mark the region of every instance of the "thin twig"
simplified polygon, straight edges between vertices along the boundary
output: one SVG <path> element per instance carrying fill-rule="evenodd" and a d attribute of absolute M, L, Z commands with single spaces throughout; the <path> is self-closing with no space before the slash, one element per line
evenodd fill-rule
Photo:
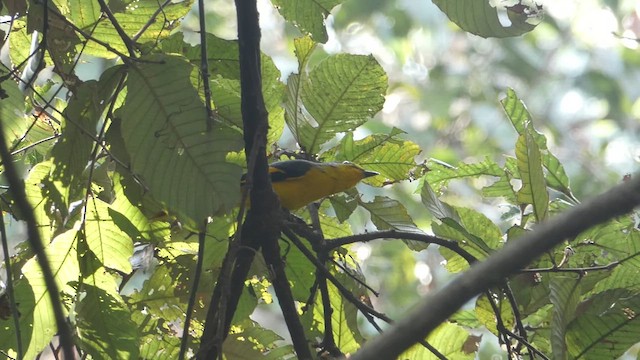
<path fill-rule="evenodd" d="M 202 272 L 204 253 L 206 235 L 207 221 L 205 221 L 201 230 L 198 235 L 198 251 L 195 271 L 187 308 L 186 311 L 180 348 L 178 359 L 183 360 L 187 350 L 190 323 L 197 296 L 197 290 Z"/>
<path fill-rule="evenodd" d="M 388 317 L 363 303 L 352 294 L 345 286 L 341 284 L 335 276 L 329 272 L 315 256 L 304 245 L 295 233 L 289 228 L 285 227 L 283 230 L 284 234 L 294 243 L 308 260 L 313 263 L 316 267 L 328 280 L 332 282 L 344 297 L 355 305 L 361 312 L 373 315 L 385 321 L 392 321 Z"/>
<path fill-rule="evenodd" d="M 200 72 L 203 82 L 203 86 L 205 99 L 206 115 L 206 128 L 208 132 L 213 131 L 214 115 L 212 107 L 212 98 L 209 80 L 209 69 L 208 64 L 206 23 L 205 12 L 205 4 L 204 0 L 198 0 L 200 36 Z"/>
<path fill-rule="evenodd" d="M 382 330 L 375 322 L 372 316 L 374 316 L 392 325 L 393 320 L 384 314 L 380 313 L 374 309 L 365 304 L 354 296 L 345 286 L 340 283 L 338 279 L 334 277 L 324 265 L 317 259 L 313 255 L 304 245 L 290 227 L 288 228 L 284 227 L 283 231 L 285 234 L 316 267 L 316 270 L 322 273 L 325 278 L 332 282 L 332 283 L 346 300 L 353 304 L 380 333 Z M 440 359 L 446 360 L 445 356 L 423 339 L 418 341 L 418 342 L 433 353 L 434 355 Z"/>
<path fill-rule="evenodd" d="M 331 250 L 338 247 L 358 242 L 365 242 L 383 239 L 403 239 L 416 241 L 431 244 L 436 244 L 451 250 L 455 252 L 471 264 L 477 262 L 477 259 L 467 251 L 460 247 L 459 243 L 451 240 L 444 239 L 430 235 L 418 233 L 393 230 L 387 230 L 383 231 L 371 232 L 333 239 L 325 243 L 325 250 Z M 302 230 L 300 226 L 295 227 Z"/>
<path fill-rule="evenodd" d="M 41 139 L 31 144 L 25 146 L 19 149 L 15 150 L 11 152 L 11 155 L 17 155 L 22 152 L 24 152 L 43 143 L 56 139 L 62 135 L 60 134 L 54 134 L 54 135 Z"/>

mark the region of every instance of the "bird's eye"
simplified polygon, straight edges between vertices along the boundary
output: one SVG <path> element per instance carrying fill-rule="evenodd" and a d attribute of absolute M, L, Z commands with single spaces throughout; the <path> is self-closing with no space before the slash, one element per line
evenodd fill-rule
<path fill-rule="evenodd" d="M 349 161 L 343 161 L 343 164 L 351 164 L 351 162 Z"/>

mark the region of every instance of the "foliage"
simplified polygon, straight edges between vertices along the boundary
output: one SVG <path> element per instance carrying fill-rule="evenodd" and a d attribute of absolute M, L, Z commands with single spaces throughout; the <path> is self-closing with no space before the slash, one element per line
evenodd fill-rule
<path fill-rule="evenodd" d="M 3 2 L 0 14 L 10 16 L 9 26 L 3 28 L 9 62 L 0 69 L 0 114 L 4 137 L 11 146 L 12 161 L 24 170 L 25 186 L 68 319 L 74 331 L 77 351 L 91 359 L 178 358 L 182 338 L 193 355 L 197 352 L 214 286 L 223 272 L 228 244 L 242 223 L 236 218 L 241 200 L 240 178 L 245 164 L 238 42 L 207 34 L 194 46 L 180 26 L 193 5 L 190 0 L 159 2 L 143 0 L 107 2 L 43 2 Z M 284 83 L 272 57 L 261 54 L 262 90 L 269 117 L 268 147 L 272 160 L 296 157 L 332 162 L 351 161 L 381 174 L 364 182 L 385 192 L 369 200 L 370 190 L 353 190 L 331 197 L 319 207 L 301 210 L 285 221 L 282 251 L 286 273 L 306 336 L 321 354 L 355 353 L 387 317 L 376 309 L 378 293 L 367 283 L 373 280 L 356 259 L 361 235 L 396 242 L 380 234 L 392 231 L 405 245 L 407 264 L 395 264 L 403 275 L 419 253 L 433 250 L 434 239 L 447 271 L 455 274 L 484 259 L 554 215 L 579 203 L 565 168 L 515 90 L 503 86 L 504 96 L 492 106 L 502 106 L 504 123 L 515 129 L 509 141 L 512 155 L 472 158 L 454 165 L 431 158 L 421 162 L 424 148 L 401 129 L 372 125 L 390 90 L 388 73 L 374 55 L 327 54 L 319 44 L 327 42 L 326 17 L 339 1 L 277 1 L 272 2 L 279 13 L 301 33 L 290 42 L 298 65 Z M 555 358 L 609 359 L 621 355 L 637 342 L 639 306 L 638 214 L 630 214 L 594 227 L 566 243 L 566 247 L 537 260 L 479 298 L 402 355 L 402 359 L 473 359 L 480 351 L 478 332 L 496 337 L 510 357 L 546 354 Z M 43 275 L 31 248 L 20 246 L 10 260 L 14 296 L 19 315 L 17 329 L 10 313 L 0 318 L 0 350 L 13 357 L 34 358 L 51 343 L 57 329 Z M 247 281 L 233 284 L 243 291 L 222 351 L 228 359 L 294 359 L 294 349 L 277 334 L 278 327 L 251 315 L 272 309 L 272 270 L 257 256 Z M 460 0 L 434 2 L 462 30 L 485 37 L 510 37 L 532 31 L 542 8 L 521 4 L 496 9 L 485 0 L 473 0 L 470 8 Z M 473 189 L 498 209 L 484 215 L 480 207 L 464 206 L 448 198 L 459 182 L 482 184 Z M 19 194 L 3 186 L 0 195 L 5 219 L 25 220 L 16 207 Z M 418 179 L 419 206 L 395 197 L 392 186 Z M 78 67 L 86 61 L 101 65 L 91 80 Z M 46 68 L 35 81 L 19 73 Z M 199 259 L 196 232 L 207 237 Z M 290 135 L 298 148 L 279 149 Z M 182 330 L 188 310 L 193 312 L 186 335 Z M 499 17 L 505 12 L 512 25 L 502 26 Z M 205 268 L 197 285 L 197 260 Z M 208 77 L 201 72 L 203 52 L 206 58 Z M 366 219 L 371 231 L 357 235 Z M 416 206 L 428 219 L 413 216 Z M 399 274 L 401 287 L 411 281 Z M 195 294 L 195 304 L 188 305 L 190 294 Z"/>

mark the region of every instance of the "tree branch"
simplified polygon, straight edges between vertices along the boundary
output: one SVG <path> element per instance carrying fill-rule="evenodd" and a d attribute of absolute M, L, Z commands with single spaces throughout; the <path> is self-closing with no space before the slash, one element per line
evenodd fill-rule
<path fill-rule="evenodd" d="M 263 245 L 278 247 L 277 242 L 280 236 L 282 217 L 279 201 L 271 186 L 266 153 L 266 139 L 268 127 L 268 114 L 266 110 L 262 93 L 260 54 L 260 30 L 256 0 L 236 0 L 241 92 L 241 109 L 243 122 L 245 149 L 248 165 L 246 183 L 250 193 L 251 208 L 245 220 L 237 248 L 237 257 L 233 256 L 228 263 L 233 265 L 231 280 L 233 286 L 229 295 L 224 294 L 219 285 L 227 282 L 219 278 L 210 304 L 198 357 L 205 359 L 216 359 L 221 353 L 220 344 L 215 341 L 225 338 L 240 297 L 242 289 L 256 251 Z M 218 302 L 225 302 L 225 315 L 219 314 Z M 228 251 L 233 251 L 234 245 Z M 305 353 L 297 355 L 304 357 Z"/>
<path fill-rule="evenodd" d="M 358 352 L 351 356 L 350 360 L 379 359 L 394 359 L 405 350 L 427 335 L 473 297 L 485 289 L 498 284 L 505 278 L 566 239 L 576 236 L 581 232 L 595 225 L 627 213 L 640 203 L 640 175 L 621 185 L 617 186 L 605 193 L 541 224 L 532 232 L 506 244 L 504 248 L 491 255 L 486 261 L 474 264 L 469 270 L 433 294 L 428 295 L 415 309 L 388 331 L 365 344 Z"/>

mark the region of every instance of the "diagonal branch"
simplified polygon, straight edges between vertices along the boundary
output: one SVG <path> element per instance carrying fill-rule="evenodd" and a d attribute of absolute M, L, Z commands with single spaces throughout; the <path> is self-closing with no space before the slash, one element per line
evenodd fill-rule
<path fill-rule="evenodd" d="M 502 280 L 525 266 L 532 260 L 540 256 L 567 238 L 572 238 L 590 227 L 631 211 L 636 206 L 640 204 L 640 176 L 636 176 L 622 185 L 617 186 L 605 193 L 541 224 L 533 231 L 512 242 L 507 243 L 504 248 L 491 255 L 486 261 L 476 263 L 466 272 L 435 293 L 427 296 L 407 317 L 397 322 L 395 326 L 377 338 L 370 341 L 351 357 L 352 360 L 377 359 L 393 359 L 432 331 L 474 296 L 491 286 L 498 285 Z"/>

